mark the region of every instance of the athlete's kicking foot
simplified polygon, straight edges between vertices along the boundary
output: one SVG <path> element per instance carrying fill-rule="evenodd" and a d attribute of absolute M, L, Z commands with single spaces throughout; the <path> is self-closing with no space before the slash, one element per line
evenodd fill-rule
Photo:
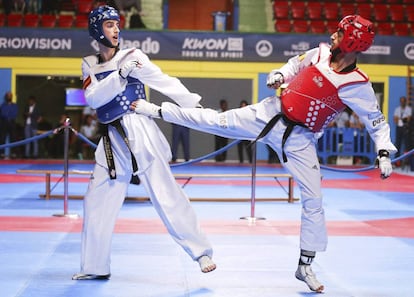
<path fill-rule="evenodd" d="M 212 271 L 216 269 L 216 265 L 209 256 L 202 256 L 197 260 L 200 266 L 201 270 L 203 273 L 207 273 Z"/>
<path fill-rule="evenodd" d="M 297 279 L 302 281 L 306 283 L 310 289 L 311 290 L 315 292 L 320 293 L 324 290 L 324 286 L 317 280 L 315 275 L 312 270 L 310 265 L 299 265 L 295 275 Z"/>

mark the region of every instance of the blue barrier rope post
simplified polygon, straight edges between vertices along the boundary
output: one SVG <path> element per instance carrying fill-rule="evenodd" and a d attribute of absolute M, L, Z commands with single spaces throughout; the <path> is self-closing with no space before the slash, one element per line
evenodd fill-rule
<path fill-rule="evenodd" d="M 54 216 L 62 217 L 77 218 L 80 216 L 76 214 L 69 214 L 68 211 L 68 177 L 69 159 L 68 155 L 69 147 L 69 131 L 71 128 L 70 118 L 66 118 L 64 125 L 64 210 L 63 214 L 54 214 Z"/>
<path fill-rule="evenodd" d="M 241 217 L 240 219 L 244 219 L 249 221 L 249 223 L 253 223 L 257 220 L 265 220 L 265 218 L 261 217 L 255 217 L 255 198 L 256 180 L 257 156 L 257 152 L 256 148 L 257 143 L 252 144 L 252 158 L 251 179 L 251 212 L 250 216 Z"/>

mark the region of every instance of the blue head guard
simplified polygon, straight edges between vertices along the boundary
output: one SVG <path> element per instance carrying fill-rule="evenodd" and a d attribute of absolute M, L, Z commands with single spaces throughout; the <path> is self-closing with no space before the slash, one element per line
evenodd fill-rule
<path fill-rule="evenodd" d="M 110 41 L 104 36 L 103 29 L 103 22 L 107 20 L 113 20 L 120 21 L 120 17 L 117 10 L 110 6 L 104 5 L 106 6 L 101 6 L 94 9 L 90 12 L 89 17 L 89 26 L 88 24 L 89 35 L 97 41 L 108 47 L 114 47 Z"/>

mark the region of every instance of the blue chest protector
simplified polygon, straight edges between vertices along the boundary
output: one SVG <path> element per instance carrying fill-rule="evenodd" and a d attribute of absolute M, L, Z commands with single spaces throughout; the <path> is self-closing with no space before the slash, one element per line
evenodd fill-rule
<path fill-rule="evenodd" d="M 99 122 L 106 124 L 118 119 L 128 112 L 131 112 L 129 108 L 132 102 L 138 99 L 146 99 L 144 84 L 138 79 L 127 77 L 128 82 L 126 88 L 123 92 L 119 94 L 106 104 L 96 109 Z M 112 71 L 96 74 L 97 79 L 100 80 L 104 78 L 109 75 Z"/>

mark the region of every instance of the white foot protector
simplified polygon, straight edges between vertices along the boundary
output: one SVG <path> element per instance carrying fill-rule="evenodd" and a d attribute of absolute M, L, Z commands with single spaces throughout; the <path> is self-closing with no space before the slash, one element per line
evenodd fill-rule
<path fill-rule="evenodd" d="M 324 290 L 324 286 L 317 280 L 315 275 L 312 270 L 310 265 L 299 265 L 295 275 L 297 279 L 302 281 L 306 283 L 310 289 L 311 290 L 315 292 L 320 293 Z"/>
<path fill-rule="evenodd" d="M 216 265 L 212 260 L 210 257 L 205 255 L 206 256 L 202 256 L 197 260 L 200 266 L 201 270 L 203 273 L 207 273 L 212 271 L 216 269 Z"/>

